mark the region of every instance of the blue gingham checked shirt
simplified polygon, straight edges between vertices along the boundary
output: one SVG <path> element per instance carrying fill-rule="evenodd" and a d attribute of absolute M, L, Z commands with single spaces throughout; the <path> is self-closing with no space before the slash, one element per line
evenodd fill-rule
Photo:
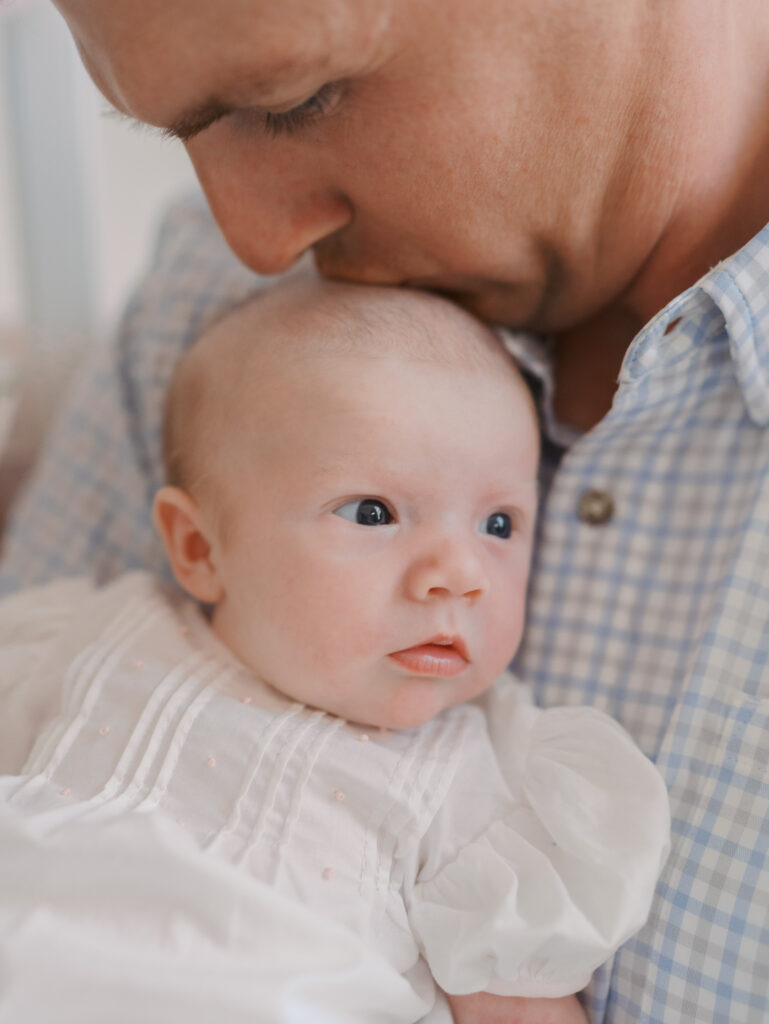
<path fill-rule="evenodd" d="M 626 355 L 613 408 L 603 421 L 583 437 L 571 436 L 554 421 L 550 408 L 552 380 L 544 347 L 524 336 L 507 337 L 509 346 L 540 381 L 548 483 L 532 580 L 528 630 L 515 666 L 544 703 L 593 703 L 618 718 L 656 762 L 670 787 L 674 843 L 647 926 L 596 975 L 587 998 L 592 1021 L 616 1024 L 755 1024 L 769 1020 L 769 321 L 769 227 L 664 309 L 639 334 Z M 176 206 L 164 226 L 153 267 L 128 310 L 115 345 L 101 352 L 82 380 L 12 525 L 0 583 L 4 592 L 63 574 L 88 572 L 103 580 L 123 569 L 144 567 L 169 575 L 149 517 L 150 498 L 160 481 L 159 451 L 162 398 L 172 363 L 208 319 L 255 288 L 257 280 L 229 254 L 200 199 Z M 591 488 L 611 497 L 615 513 L 601 526 L 580 519 L 579 498 Z"/>

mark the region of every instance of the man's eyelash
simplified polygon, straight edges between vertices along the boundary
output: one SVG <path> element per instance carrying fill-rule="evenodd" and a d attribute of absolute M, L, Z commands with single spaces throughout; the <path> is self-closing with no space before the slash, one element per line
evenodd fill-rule
<path fill-rule="evenodd" d="M 264 115 L 264 127 L 268 134 L 275 136 L 296 132 L 307 126 L 325 113 L 335 97 L 338 87 L 338 83 L 327 83 L 302 103 L 292 109 L 279 113 L 273 113 L 269 112 Z"/>

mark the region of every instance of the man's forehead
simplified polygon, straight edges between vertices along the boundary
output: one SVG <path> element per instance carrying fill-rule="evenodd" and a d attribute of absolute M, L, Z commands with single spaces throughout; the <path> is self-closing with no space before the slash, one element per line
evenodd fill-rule
<path fill-rule="evenodd" d="M 218 103 L 232 106 L 270 102 L 287 78 L 303 74 L 322 75 L 336 61 L 357 50 L 371 34 L 381 31 L 390 2 L 379 0 L 216 0 L 138 0 L 55 0 L 74 36 L 86 66 L 100 89 L 120 109 L 152 123 L 172 123 L 192 108 Z"/>

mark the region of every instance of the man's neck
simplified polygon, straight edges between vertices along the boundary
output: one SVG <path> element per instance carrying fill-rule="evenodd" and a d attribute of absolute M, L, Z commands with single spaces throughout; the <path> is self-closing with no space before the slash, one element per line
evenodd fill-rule
<path fill-rule="evenodd" d="M 625 311 L 612 308 L 603 311 L 583 324 L 562 333 L 555 340 L 555 391 L 554 410 L 559 420 L 583 431 L 590 429 L 608 412 L 614 396 L 619 369 L 626 350 L 643 323 Z"/>
<path fill-rule="evenodd" d="M 720 261 L 739 249 L 769 222 L 769 4 L 764 0 L 745 0 L 739 4 L 709 4 L 707 16 L 697 17 L 695 0 L 684 0 L 679 11 L 690 19 L 692 34 L 683 40 L 679 74 L 681 134 L 687 140 L 676 201 L 665 231 L 626 291 L 605 309 L 556 337 L 556 412 L 565 422 L 586 430 L 600 420 L 610 407 L 624 353 L 638 331 L 658 311 Z"/>

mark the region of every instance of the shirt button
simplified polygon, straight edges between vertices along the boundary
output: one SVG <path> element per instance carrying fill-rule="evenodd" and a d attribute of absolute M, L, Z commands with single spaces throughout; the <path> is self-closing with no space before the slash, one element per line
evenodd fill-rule
<path fill-rule="evenodd" d="M 610 494 L 598 489 L 588 489 L 580 496 L 577 509 L 580 520 L 585 523 L 592 526 L 603 525 L 611 519 L 614 513 L 614 502 Z"/>

